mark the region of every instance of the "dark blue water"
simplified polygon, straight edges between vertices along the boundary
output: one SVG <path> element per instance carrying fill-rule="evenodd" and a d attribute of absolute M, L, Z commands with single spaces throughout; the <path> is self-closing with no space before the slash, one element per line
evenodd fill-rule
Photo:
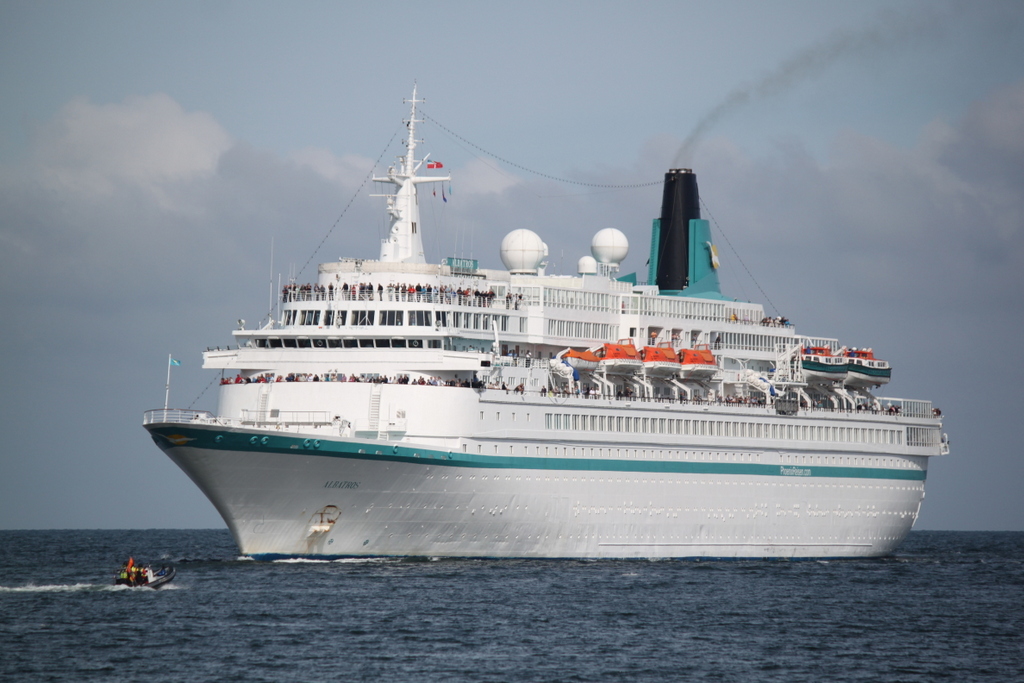
<path fill-rule="evenodd" d="M 5 681 L 769 681 L 1024 681 L 1024 533 L 914 532 L 893 558 L 866 561 L 794 562 L 498 561 L 488 560 L 291 562 L 267 563 L 240 560 L 227 531 L 153 530 L 145 531 L 0 531 L 0 680 Z M 113 573 L 128 554 L 153 562 L 172 561 L 179 571 L 168 590 L 112 587 Z"/>

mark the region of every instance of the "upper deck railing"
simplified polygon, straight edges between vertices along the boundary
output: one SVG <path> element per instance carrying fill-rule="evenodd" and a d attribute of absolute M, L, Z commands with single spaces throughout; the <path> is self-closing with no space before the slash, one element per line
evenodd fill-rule
<path fill-rule="evenodd" d="M 479 308 L 500 308 L 508 310 L 518 309 L 525 304 L 522 295 L 510 293 L 500 296 L 491 290 L 482 291 L 476 290 L 442 288 L 438 289 L 418 290 L 414 288 L 390 287 L 377 289 L 371 286 L 355 286 L 349 289 L 335 288 L 331 286 L 325 287 L 318 285 L 289 285 L 282 291 L 282 301 L 286 303 L 292 302 L 321 301 L 352 301 L 437 304 Z"/>

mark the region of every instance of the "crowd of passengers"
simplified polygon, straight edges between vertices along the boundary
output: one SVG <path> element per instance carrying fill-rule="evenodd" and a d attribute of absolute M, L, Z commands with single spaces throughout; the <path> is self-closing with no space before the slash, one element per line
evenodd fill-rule
<path fill-rule="evenodd" d="M 355 284 L 350 287 L 346 282 L 337 288 L 332 282 L 325 286 L 318 284 L 300 284 L 290 283 L 283 288 L 282 301 L 331 301 L 335 300 L 356 301 L 367 301 L 412 302 L 469 305 L 479 307 L 494 307 L 497 294 L 492 290 L 480 290 L 468 288 L 455 288 L 444 285 L 439 286 L 416 284 L 402 284 L 374 285 L 366 283 Z M 505 295 L 506 308 L 518 310 L 522 302 L 522 295 L 509 293 Z"/>
<path fill-rule="evenodd" d="M 785 317 L 780 316 L 776 317 L 764 317 L 760 323 L 762 326 L 773 327 L 788 327 L 792 323 Z"/>
<path fill-rule="evenodd" d="M 408 375 L 400 375 L 393 377 L 377 375 L 334 373 L 290 373 L 283 375 L 272 373 L 265 373 L 249 377 L 238 374 L 234 379 L 227 377 L 221 379 L 221 385 L 264 383 L 291 382 L 355 382 L 385 384 L 395 384 L 441 386 L 476 388 L 482 386 L 480 382 L 473 380 L 459 379 L 447 380 L 437 377 L 411 379 Z"/>

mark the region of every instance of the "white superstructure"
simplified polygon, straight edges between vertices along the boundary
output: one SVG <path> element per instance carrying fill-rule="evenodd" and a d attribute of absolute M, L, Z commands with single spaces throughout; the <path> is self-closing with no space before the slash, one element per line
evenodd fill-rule
<path fill-rule="evenodd" d="M 790 324 L 766 317 L 761 305 L 716 298 L 718 257 L 703 221 L 688 218 L 690 273 L 680 287 L 637 286 L 614 279 L 629 243 L 619 230 L 601 230 L 575 277 L 545 275 L 546 244 L 533 231 L 515 231 L 501 243 L 505 271 L 487 270 L 464 258 L 428 265 L 424 259 L 416 187 L 449 178 L 418 174 L 425 161 L 415 159 L 416 95 L 413 91 L 406 155 L 380 179 L 398 188 L 386 199 L 392 227 L 377 261 L 346 259 L 320 265 L 316 283 L 288 285 L 282 293 L 281 317 L 260 328 L 234 330 L 238 347 L 205 352 L 205 367 L 224 373 L 216 413 L 167 410 L 147 411 L 144 422 L 158 445 L 194 480 L 221 513 L 243 553 L 254 556 L 706 557 L 850 557 L 888 554 L 906 536 L 920 511 L 929 457 L 948 452 L 937 411 L 926 401 L 874 397 L 863 374 L 853 383 L 804 378 L 807 347 L 841 350 L 837 339 L 800 336 Z M 675 248 L 668 237 L 653 264 Z M 668 174 L 694 183 L 687 170 Z"/>

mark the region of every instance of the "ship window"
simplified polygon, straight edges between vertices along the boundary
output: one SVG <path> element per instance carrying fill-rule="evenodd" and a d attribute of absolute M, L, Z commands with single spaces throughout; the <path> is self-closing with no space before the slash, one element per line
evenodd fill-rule
<path fill-rule="evenodd" d="M 354 339 L 343 339 L 343 344 L 344 348 L 356 348 L 358 345 L 358 340 Z"/>
<path fill-rule="evenodd" d="M 409 311 L 409 324 L 412 326 L 428 326 L 432 325 L 431 315 L 431 311 Z"/>
<path fill-rule="evenodd" d="M 301 318 L 300 325 L 318 325 L 320 317 L 320 310 L 303 310 L 301 313 Z"/>
<path fill-rule="evenodd" d="M 391 344 L 391 339 L 374 339 L 374 346 L 377 348 L 390 348 Z"/>
<path fill-rule="evenodd" d="M 374 325 L 375 311 L 370 311 L 353 311 L 352 324 L 358 326 Z"/>
<path fill-rule="evenodd" d="M 335 320 L 336 325 L 340 327 L 345 325 L 346 321 L 347 311 L 343 310 L 338 310 L 340 311 L 336 311 Z"/>
<path fill-rule="evenodd" d="M 280 338 L 270 338 L 267 340 L 269 348 L 282 348 L 282 342 Z"/>
<path fill-rule="evenodd" d="M 339 348 L 342 344 L 342 340 L 338 339 L 328 339 L 327 344 L 328 348 Z"/>
<path fill-rule="evenodd" d="M 408 348 L 423 348 L 423 341 L 420 339 L 409 339 L 408 342 Z"/>
<path fill-rule="evenodd" d="M 324 325 L 329 326 L 333 324 L 334 316 L 336 312 L 332 310 L 324 311 Z"/>
<path fill-rule="evenodd" d="M 407 344 L 405 339 L 391 339 L 391 348 L 406 348 Z"/>
<path fill-rule="evenodd" d="M 431 348 L 441 348 L 442 346 L 441 340 L 433 339 L 432 340 L 428 340 L 428 347 Z"/>
<path fill-rule="evenodd" d="M 282 340 L 285 348 L 296 348 L 297 346 L 296 340 L 293 338 L 286 338 Z"/>
<path fill-rule="evenodd" d="M 374 345 L 374 339 L 359 339 L 359 348 L 372 348 Z"/>
<path fill-rule="evenodd" d="M 403 325 L 403 311 L 383 310 L 385 311 L 381 311 L 380 324 L 387 326 L 399 326 Z"/>
<path fill-rule="evenodd" d="M 267 340 L 264 338 L 258 338 L 254 340 L 255 342 L 256 347 L 260 348 L 264 348 L 267 347 Z"/>
<path fill-rule="evenodd" d="M 448 315 L 446 311 L 436 311 L 435 314 L 435 320 L 437 325 L 443 327 L 448 327 L 447 316 Z"/>
<path fill-rule="evenodd" d="M 310 338 L 301 338 L 297 340 L 297 344 L 298 348 L 311 348 L 312 344 Z"/>
<path fill-rule="evenodd" d="M 323 338 L 316 338 L 312 340 L 314 348 L 326 348 L 327 344 L 327 340 Z"/>

